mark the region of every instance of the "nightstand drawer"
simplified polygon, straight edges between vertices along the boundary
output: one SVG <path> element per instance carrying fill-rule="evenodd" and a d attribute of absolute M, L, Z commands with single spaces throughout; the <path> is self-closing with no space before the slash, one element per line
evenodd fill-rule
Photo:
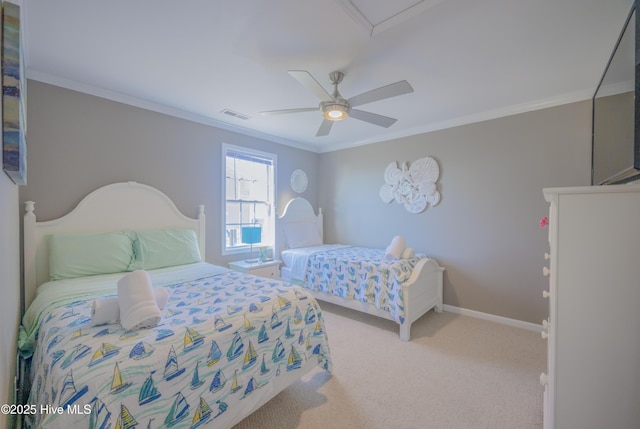
<path fill-rule="evenodd" d="M 270 278 L 277 279 L 280 277 L 280 265 L 281 261 L 275 260 L 269 261 L 262 261 L 254 262 L 240 261 L 228 263 L 231 269 L 253 275 Z"/>
<path fill-rule="evenodd" d="M 271 278 L 276 279 L 280 277 L 280 270 L 278 266 L 275 265 L 267 267 L 254 269 L 249 272 L 251 274 L 263 277 Z"/>

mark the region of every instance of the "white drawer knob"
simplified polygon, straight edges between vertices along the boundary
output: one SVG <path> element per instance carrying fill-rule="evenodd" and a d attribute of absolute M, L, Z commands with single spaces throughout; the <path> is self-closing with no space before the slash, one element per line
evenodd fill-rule
<path fill-rule="evenodd" d="M 546 319 L 545 318 L 542 322 L 542 325 L 545 330 L 548 330 L 549 326 L 548 320 Z"/>
<path fill-rule="evenodd" d="M 550 269 L 547 267 L 543 267 L 543 275 L 545 276 L 549 276 L 550 272 Z"/>
<path fill-rule="evenodd" d="M 544 254 L 544 259 L 546 260 L 550 259 L 550 254 L 546 252 Z"/>
<path fill-rule="evenodd" d="M 541 334 L 542 339 L 547 339 L 548 337 L 548 333 L 546 331 L 542 331 Z"/>
<path fill-rule="evenodd" d="M 542 386 L 546 386 L 548 383 L 548 376 L 544 372 L 540 374 L 540 383 Z"/>
<path fill-rule="evenodd" d="M 550 292 L 546 290 L 543 290 L 542 294 L 543 298 L 549 298 L 550 296 Z"/>

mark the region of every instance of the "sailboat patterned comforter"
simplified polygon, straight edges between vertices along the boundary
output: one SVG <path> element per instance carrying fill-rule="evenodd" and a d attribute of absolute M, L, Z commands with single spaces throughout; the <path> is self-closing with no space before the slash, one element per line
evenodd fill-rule
<path fill-rule="evenodd" d="M 27 419 L 28 426 L 42 428 L 161 428 L 230 427 L 289 384 L 317 365 L 329 371 L 331 363 L 322 313 L 316 301 L 301 288 L 287 283 L 226 270 L 219 274 L 167 287 L 171 297 L 157 328 L 128 332 L 118 324 L 90 327 L 91 299 L 80 299 L 54 308 L 41 316 L 32 368 L 32 387 L 29 404 L 38 404 L 36 412 Z"/>
<path fill-rule="evenodd" d="M 340 248 L 317 252 L 310 255 L 307 263 L 304 286 L 328 294 L 372 304 L 379 309 L 388 312 L 398 324 L 404 322 L 404 305 L 401 285 L 409 279 L 416 264 L 423 255 L 418 255 L 414 258 L 389 261 L 385 257 L 385 252 L 380 249 L 357 247 L 340 247 Z"/>

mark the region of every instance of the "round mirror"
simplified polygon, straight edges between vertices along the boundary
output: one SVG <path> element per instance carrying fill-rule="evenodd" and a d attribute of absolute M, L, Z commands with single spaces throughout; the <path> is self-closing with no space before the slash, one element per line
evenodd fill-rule
<path fill-rule="evenodd" d="M 290 181 L 292 189 L 297 193 L 301 193 L 305 191 L 308 183 L 308 179 L 306 173 L 299 169 L 297 169 L 292 172 Z"/>

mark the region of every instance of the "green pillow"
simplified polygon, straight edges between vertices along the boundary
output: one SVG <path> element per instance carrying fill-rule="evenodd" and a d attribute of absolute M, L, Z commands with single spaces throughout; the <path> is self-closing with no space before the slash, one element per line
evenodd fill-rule
<path fill-rule="evenodd" d="M 142 230 L 132 231 L 135 236 L 135 241 L 134 245 L 136 254 L 136 260 L 132 266 L 132 269 L 143 269 L 147 270 L 172 266 L 181 265 L 198 262 L 202 260 L 199 249 L 198 240 L 194 230 L 190 229 L 164 229 L 160 230 Z"/>
<path fill-rule="evenodd" d="M 56 234 L 49 236 L 49 271 L 51 280 L 57 280 L 94 275 L 115 273 L 128 271 L 135 258 L 132 238 L 125 232 L 108 232 L 106 233 L 78 234 Z"/>

